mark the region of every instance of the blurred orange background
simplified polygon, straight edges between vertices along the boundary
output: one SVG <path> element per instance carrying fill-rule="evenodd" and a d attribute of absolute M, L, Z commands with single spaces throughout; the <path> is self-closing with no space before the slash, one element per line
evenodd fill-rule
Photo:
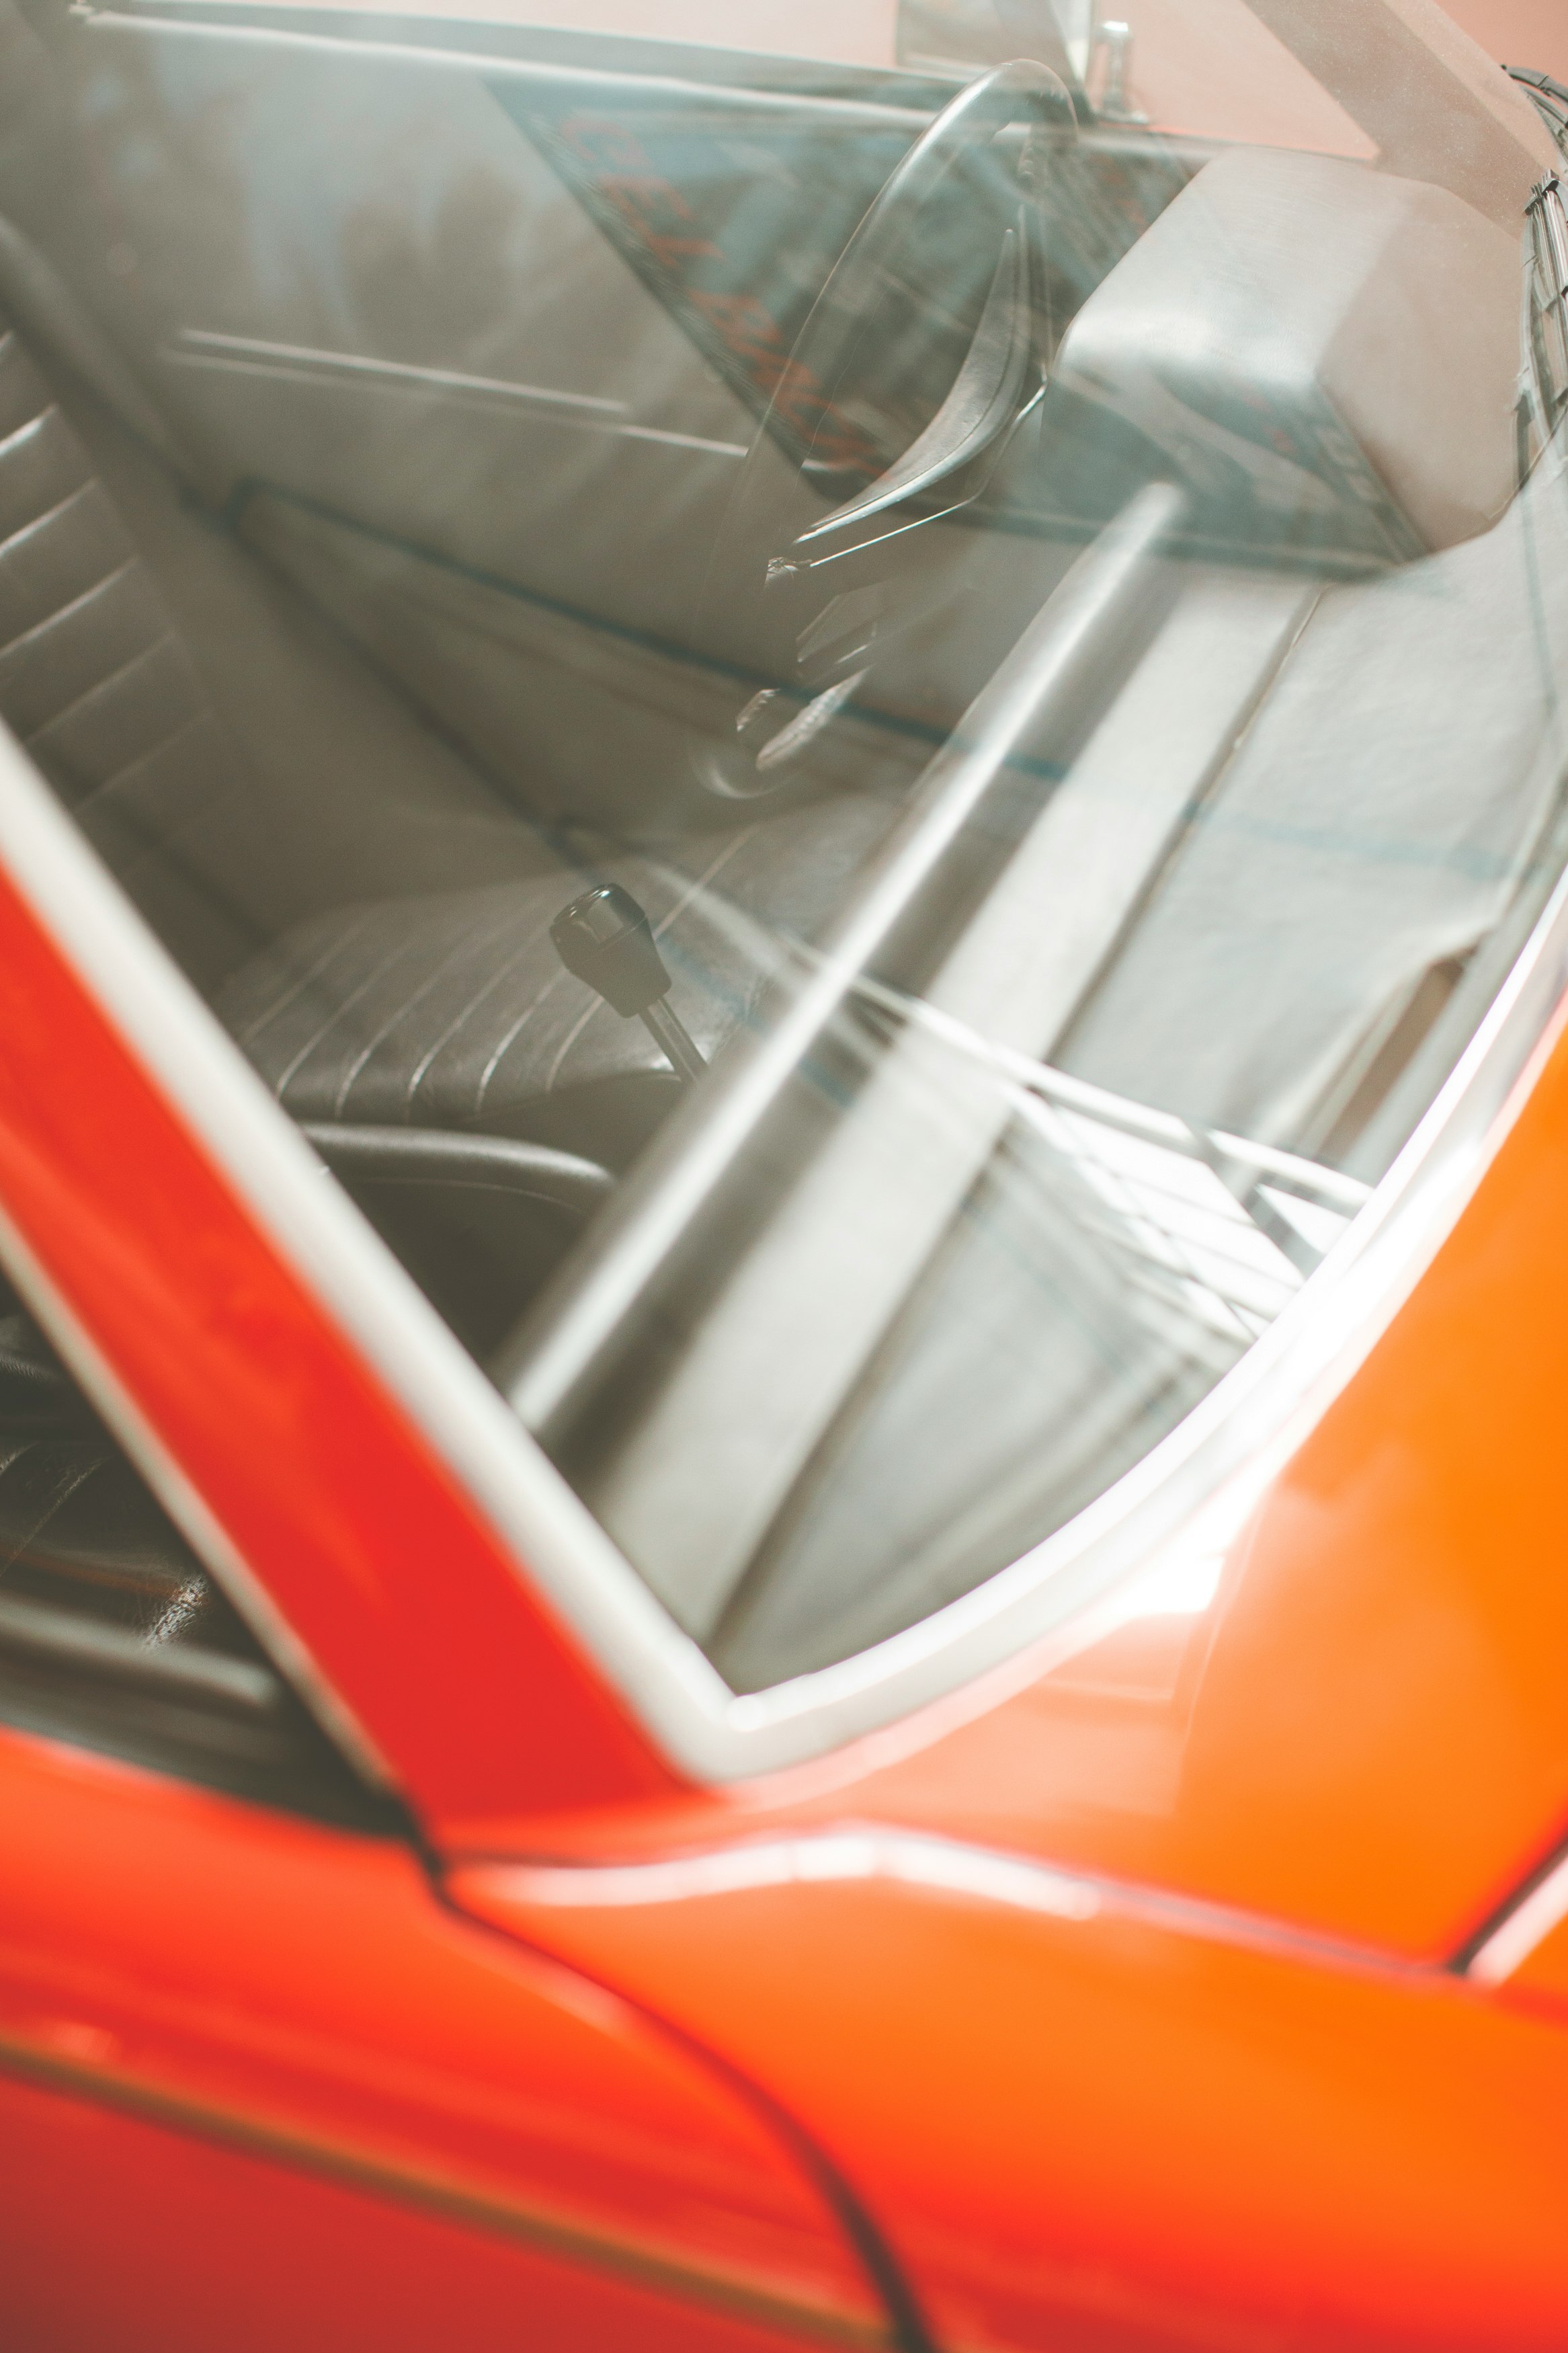
<path fill-rule="evenodd" d="M 1568 0 L 1442 0 L 1448 14 L 1500 62 L 1535 68 L 1568 81 Z"/>

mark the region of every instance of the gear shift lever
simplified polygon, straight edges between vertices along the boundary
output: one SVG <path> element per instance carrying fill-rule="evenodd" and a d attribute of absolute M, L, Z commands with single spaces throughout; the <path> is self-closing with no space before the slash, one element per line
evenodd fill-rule
<path fill-rule="evenodd" d="M 684 1084 L 694 1083 L 707 1069 L 701 1054 L 667 999 L 671 982 L 658 951 L 647 915 L 636 900 L 620 886 L 609 883 L 581 895 L 564 907 L 551 924 L 551 937 L 565 967 L 606 1000 L 620 1016 L 639 1017 Z"/>

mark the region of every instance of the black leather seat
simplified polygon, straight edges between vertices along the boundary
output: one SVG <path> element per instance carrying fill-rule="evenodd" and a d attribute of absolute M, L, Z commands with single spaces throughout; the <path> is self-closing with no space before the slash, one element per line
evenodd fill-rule
<path fill-rule="evenodd" d="M 67 1375 L 0 1282 L 0 1720 L 243 1794 L 368 1828 L 390 1828 L 398 1819 L 385 1798 L 366 1788 L 312 1721 L 124 1456 L 96 1421 Z"/>

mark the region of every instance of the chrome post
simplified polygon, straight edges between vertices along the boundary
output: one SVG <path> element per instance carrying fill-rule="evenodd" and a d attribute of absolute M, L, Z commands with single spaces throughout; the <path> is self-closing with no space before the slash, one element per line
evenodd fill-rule
<path fill-rule="evenodd" d="M 1149 117 L 1131 104 L 1131 69 L 1133 36 L 1131 26 L 1121 20 L 1106 20 L 1098 26 L 1097 45 L 1105 58 L 1103 89 L 1096 111 L 1102 121 L 1143 125 Z"/>

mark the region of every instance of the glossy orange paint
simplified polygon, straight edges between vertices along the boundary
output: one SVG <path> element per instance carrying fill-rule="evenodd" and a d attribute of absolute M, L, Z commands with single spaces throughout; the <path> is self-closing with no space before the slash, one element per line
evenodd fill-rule
<path fill-rule="evenodd" d="M 68 2211 L 92 2219 L 92 2264 L 165 2271 L 159 2353 L 210 2353 L 214 2343 L 278 2346 L 257 2318 L 215 2337 L 181 2315 L 188 2270 L 209 2307 L 225 2283 L 245 2210 L 222 2186 L 259 2177 L 268 2271 L 256 2312 L 277 2313 L 309 2284 L 288 2217 L 320 2237 L 318 2189 L 369 2263 L 381 2248 L 399 2265 L 406 2215 L 433 2218 L 424 2236 L 447 2277 L 472 2242 L 475 2280 L 545 2299 L 511 2312 L 552 2315 L 586 2342 L 638 2353 L 652 2340 L 730 2353 L 784 2344 L 872 2345 L 885 2341 L 885 2312 L 818 2180 L 747 2095 L 621 1998 L 452 1914 L 401 1843 L 314 1826 L 58 1746 L 0 1729 L 0 2111 L 29 2136 L 41 2115 L 46 2149 L 77 2149 Z M 48 2308 L 60 2217 L 38 2180 L 20 2200 L 0 2195 L 0 2295 L 6 2341 L 35 2353 L 73 2338 L 10 2335 L 17 2306 Z M 195 2198 L 217 2210 L 212 2246 L 192 2242 L 183 2200 L 164 2214 L 163 2255 L 139 2239 L 148 2188 L 118 2180 L 121 2153 L 145 2145 L 153 2180 L 205 2180 L 214 2147 L 235 2152 Z M 37 2109 L 18 2083 L 136 2120 L 134 2131 Z M 116 2284 L 101 2274 L 85 2306 L 123 2342 Z M 375 2345 L 426 2348 L 410 2316 Z M 340 2345 L 314 2318 L 307 2344 Z M 491 2239 L 521 2253 L 504 2263 L 486 2248 Z"/>
<path fill-rule="evenodd" d="M 1447 1975 L 1221 1935 L 1105 1888 L 1083 1918 L 878 1875 L 813 1880 L 805 1864 L 784 1884 L 710 1894 L 600 1902 L 561 1894 L 541 1903 L 527 1872 L 474 1865 L 453 1886 L 474 1912 L 552 1947 L 702 2033 L 813 2125 L 867 2199 L 924 2299 L 936 2339 L 955 2353 L 1158 2353 L 1201 2347 L 1233 2353 L 1548 2353 L 1568 2340 L 1568 2036 Z"/>
<path fill-rule="evenodd" d="M 1146 1620 L 856 1788 L 853 1806 L 1204 1895 L 1415 1957 L 1453 1952 L 1563 1837 L 1568 1820 L 1568 1586 L 1562 1570 L 1568 1524 L 1563 1467 L 1563 1400 L 1568 1394 L 1568 1234 L 1563 1208 L 1568 1155 L 1568 1047 L 1559 1042 L 1503 1148 L 1437 1259 L 1382 1341 L 1273 1488 L 1229 1559 L 1212 1609 L 1159 1630 Z"/>
<path fill-rule="evenodd" d="M 1172 1889 L 1419 1959 L 1453 1954 L 1568 1831 L 1568 1504 L 1562 1477 L 1562 1401 L 1568 1393 L 1568 1236 L 1562 1206 L 1568 1157 L 1568 1043 L 1547 1058 L 1517 1124 L 1437 1259 L 1383 1339 L 1266 1497 L 1227 1559 L 1213 1605 L 1193 1614 L 1138 1617 L 1055 1668 L 1021 1660 L 885 1736 L 762 1785 L 512 1831 L 518 1845 L 582 1858 L 654 1852 L 853 1818 L 942 1833 Z"/>
<path fill-rule="evenodd" d="M 669 1792 L 679 1778 L 578 1651 L 493 1530 L 218 1173 L 8 877 L 0 872 L 0 1202 L 26 1245 L 375 1749 L 433 1833 L 454 1813 L 471 1826 L 488 1815 Z"/>

